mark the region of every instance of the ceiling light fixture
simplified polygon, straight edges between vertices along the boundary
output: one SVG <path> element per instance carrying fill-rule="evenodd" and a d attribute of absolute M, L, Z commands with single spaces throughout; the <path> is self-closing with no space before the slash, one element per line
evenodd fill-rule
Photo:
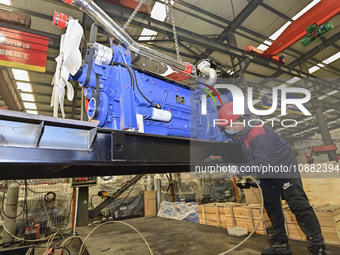
<path fill-rule="evenodd" d="M 17 69 L 13 69 L 12 67 L 11 71 L 12 70 L 13 75 L 15 79 L 15 80 L 26 81 L 30 81 L 28 73 L 26 70 Z"/>

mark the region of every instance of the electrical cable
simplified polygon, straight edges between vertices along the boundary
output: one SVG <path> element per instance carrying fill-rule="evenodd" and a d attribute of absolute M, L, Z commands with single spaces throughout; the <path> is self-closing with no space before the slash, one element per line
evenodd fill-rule
<path fill-rule="evenodd" d="M 18 241 L 31 242 L 36 242 L 43 241 L 47 240 L 49 242 L 46 244 L 53 242 L 54 237 L 59 233 L 59 230 L 54 233 L 51 235 L 44 238 L 37 239 L 33 240 L 29 240 L 13 235 L 5 226 L 3 221 L 0 221 L 1 224 L 4 229 L 9 235 L 15 239 L 20 240 Z M 27 182 L 25 179 L 25 200 L 26 202 L 24 202 L 25 207 L 22 209 L 27 209 L 27 190 L 28 190 L 27 186 Z M 24 210 L 20 213 L 20 214 L 15 217 L 19 217 L 22 213 Z M 45 209 L 46 209 L 44 202 L 45 201 L 43 198 L 43 202 Z M 4 200 L 2 203 L 4 204 Z M 48 213 L 47 215 L 49 217 Z M 7 217 L 5 214 L 4 215 Z M 61 232 L 60 234 L 62 235 Z M 4 214 L 4 211 L 3 212 Z M 45 212 L 47 213 L 46 211 Z"/>
<path fill-rule="evenodd" d="M 72 239 L 77 238 L 81 239 L 81 237 L 77 235 L 73 236 L 72 236 L 64 240 L 62 244 L 61 243 L 61 247 L 64 247 L 70 245 L 70 243 L 74 240 Z M 71 240 L 71 242 L 67 245 L 64 244 L 69 240 Z"/>
<path fill-rule="evenodd" d="M 36 191 L 28 187 L 27 189 L 32 192 L 35 193 L 46 193 L 46 191 Z"/>
<path fill-rule="evenodd" d="M 131 186 L 130 190 L 122 202 L 122 203 L 119 204 L 121 205 L 114 207 L 117 208 L 119 209 L 124 203 L 132 191 L 136 183 L 134 183 L 132 187 Z"/>
<path fill-rule="evenodd" d="M 142 92 L 139 87 L 136 75 L 135 70 L 131 68 L 131 67 L 124 63 L 120 62 L 113 62 L 109 65 L 120 65 L 126 67 L 130 75 L 131 83 L 131 85 L 133 89 L 134 90 L 136 86 L 139 92 L 143 97 L 151 106 L 156 107 L 156 105 L 149 100 Z"/>
<path fill-rule="evenodd" d="M 56 196 L 55 192 L 50 191 L 49 193 L 48 191 L 44 197 L 44 201 L 47 203 L 50 203 L 55 201 L 56 200 Z"/>
<path fill-rule="evenodd" d="M 51 235 L 47 237 L 33 240 L 27 240 L 23 238 L 13 235 L 5 226 L 3 221 L 0 221 L 1 224 L 5 231 L 12 237 L 20 241 L 33 242 L 37 242 L 42 241 L 49 240 L 49 238 L 52 238 L 50 237 L 56 234 L 54 233 Z"/>
<path fill-rule="evenodd" d="M 131 67 L 124 63 L 120 62 L 111 62 L 110 65 L 114 66 L 118 66 L 120 65 L 124 67 L 128 70 L 130 77 L 131 81 L 131 85 L 134 91 L 135 83 L 134 75 L 131 68 Z"/>
<path fill-rule="evenodd" d="M 8 190 L 8 186 L 4 191 L 4 193 L 2 199 L 2 207 L 1 207 L 3 215 L 7 217 L 7 218 L 14 219 L 18 218 L 20 216 L 24 213 L 25 209 L 27 206 L 27 182 L 25 179 L 25 195 L 23 208 L 22 210 L 18 215 L 14 216 L 9 216 L 5 213 L 4 206 L 5 196 L 7 191 L 5 190 Z"/>
<path fill-rule="evenodd" d="M 44 209 L 45 212 L 48 219 L 48 221 L 46 227 L 48 227 L 52 222 L 52 221 L 48 213 L 48 212 L 45 202 L 46 202 L 44 198 L 45 197 L 42 197 L 42 201 Z"/>
<path fill-rule="evenodd" d="M 262 200 L 261 203 L 261 210 L 260 217 L 257 224 L 256 225 L 252 232 L 242 241 L 238 244 L 226 251 L 218 254 L 219 255 L 223 255 L 227 254 L 232 251 L 233 251 L 243 245 L 255 232 L 261 223 L 262 222 L 264 207 L 264 200 L 262 190 L 260 186 L 253 176 L 249 176 L 252 180 L 253 181 L 255 182 L 259 189 L 260 195 Z"/>
<path fill-rule="evenodd" d="M 92 195 L 90 199 L 90 203 L 92 211 L 94 209 L 93 204 L 93 197 L 98 196 L 97 194 L 93 195 Z"/>
<path fill-rule="evenodd" d="M 139 92 L 148 103 L 150 103 L 151 106 L 158 108 L 155 104 L 150 101 L 142 92 L 140 89 L 137 79 L 137 77 L 134 69 L 133 68 L 133 72 L 135 76 L 135 80 L 136 86 Z"/>
<path fill-rule="evenodd" d="M 45 247 L 45 251 L 48 251 L 53 241 L 53 240 L 57 234 L 59 232 L 56 232 L 50 236 L 47 242 Z"/>
<path fill-rule="evenodd" d="M 60 237 L 56 240 L 51 243 L 52 248 L 53 247 L 59 247 L 61 244 L 65 239 L 65 237 L 71 234 L 71 232 L 64 235 L 63 236 L 62 232 L 59 233 Z"/>
<path fill-rule="evenodd" d="M 71 241 L 67 244 L 65 244 L 65 241 L 69 239 L 69 238 L 64 241 L 63 239 L 63 241 L 60 245 L 60 247 L 63 243 L 64 245 L 61 247 L 67 247 L 68 246 L 73 242 L 74 238 L 73 237 L 75 236 L 70 236 L 72 237 Z M 72 234 L 72 233 L 73 232 L 69 233 Z"/>
<path fill-rule="evenodd" d="M 131 228 L 137 232 L 142 238 L 146 245 L 151 255 L 153 255 L 153 253 L 148 243 L 142 234 L 135 228 L 129 224 L 125 222 L 115 221 L 107 221 L 109 222 L 105 222 L 97 226 L 93 229 L 91 231 L 85 238 L 81 246 L 79 251 L 79 255 L 81 255 L 85 250 L 85 244 L 87 240 L 95 230 L 104 225 L 108 224 L 117 223 L 125 225 Z"/>
<path fill-rule="evenodd" d="M 57 247 L 57 249 L 63 249 L 67 251 L 68 253 L 68 255 L 71 255 L 70 250 L 68 248 L 64 247 Z"/>

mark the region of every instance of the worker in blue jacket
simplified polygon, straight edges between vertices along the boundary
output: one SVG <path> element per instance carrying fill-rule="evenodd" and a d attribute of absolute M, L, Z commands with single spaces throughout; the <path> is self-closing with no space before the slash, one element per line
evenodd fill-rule
<path fill-rule="evenodd" d="M 260 179 L 260 185 L 262 189 L 264 198 L 264 205 L 272 224 L 273 232 L 273 241 L 270 247 L 262 251 L 262 255 L 287 254 L 292 254 L 289 244 L 285 226 L 285 222 L 281 202 L 281 195 L 283 195 L 291 210 L 295 215 L 298 223 L 301 229 L 307 237 L 308 247 L 312 255 L 326 255 L 324 241 L 319 222 L 314 211 L 309 202 L 303 188 L 299 172 L 297 168 L 297 161 L 290 147 L 286 141 L 269 127 L 263 124 L 260 120 L 257 122 L 253 120 L 249 123 L 250 115 L 233 115 L 233 102 L 228 102 L 222 106 L 219 112 L 219 119 L 223 120 L 218 125 L 222 127 L 228 135 L 232 137 L 234 141 L 240 144 L 248 162 L 239 168 L 240 175 L 246 175 L 257 174 Z M 249 172 L 250 169 L 256 172 Z"/>

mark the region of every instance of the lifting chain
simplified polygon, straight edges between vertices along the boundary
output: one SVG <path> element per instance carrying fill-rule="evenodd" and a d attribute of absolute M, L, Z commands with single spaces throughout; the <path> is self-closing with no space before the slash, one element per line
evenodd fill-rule
<path fill-rule="evenodd" d="M 130 24 L 134 18 L 135 16 L 138 12 L 142 6 L 144 4 L 145 0 L 141 0 L 140 2 L 134 11 L 130 16 L 123 27 L 123 31 L 124 29 L 125 31 Z"/>
<path fill-rule="evenodd" d="M 178 60 L 182 60 L 180 56 L 180 52 L 179 47 L 177 33 L 174 16 L 173 10 L 171 2 L 173 0 L 164 0 L 165 2 L 166 13 L 167 17 L 167 21 L 172 24 L 172 28 L 173 32 L 175 45 L 177 58 Z M 130 24 L 143 4 L 144 4 L 145 0 L 141 0 L 140 2 L 134 11 L 130 16 L 123 27 L 123 28 L 125 31 Z"/>
<path fill-rule="evenodd" d="M 177 58 L 178 60 L 182 60 L 180 56 L 179 46 L 178 41 L 177 32 L 175 22 L 174 14 L 171 2 L 173 0 L 165 0 L 166 13 L 167 17 L 167 21 L 172 24 L 172 28 L 173 32 L 175 45 Z"/>

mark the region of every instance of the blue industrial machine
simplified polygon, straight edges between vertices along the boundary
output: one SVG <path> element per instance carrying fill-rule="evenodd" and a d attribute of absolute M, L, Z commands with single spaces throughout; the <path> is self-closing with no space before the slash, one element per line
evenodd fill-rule
<path fill-rule="evenodd" d="M 54 117 L 58 117 L 59 104 L 63 118 L 65 115 L 63 106 L 65 94 L 70 101 L 74 97 L 73 87 L 68 80 L 72 79 L 78 81 L 83 88 L 88 117 L 91 121 L 64 120 L 45 116 L 38 116 L 34 118 L 28 114 L 0 109 L 0 132 L 2 139 L 0 143 L 0 166 L 7 171 L 0 171 L 1 179 L 41 178 L 100 176 L 126 174 L 184 172 L 190 170 L 193 164 L 200 165 L 209 157 L 216 156 L 228 163 L 239 163 L 245 161 L 240 145 L 220 142 L 226 140 L 225 134 L 219 128 L 213 126 L 214 120 L 218 118 L 218 106 L 232 100 L 228 95 L 221 96 L 221 101 L 216 99 L 207 89 L 217 94 L 213 87 L 217 78 L 216 72 L 209 61 L 203 60 L 194 66 L 179 59 L 172 58 L 136 42 L 91 0 L 62 0 L 78 7 L 87 14 L 113 38 L 117 41 L 117 45 L 105 46 L 96 42 L 96 34 L 97 24 L 93 26 L 84 62 L 79 49 L 84 30 L 77 20 L 55 13 L 54 23 L 63 29 L 67 26 L 66 33 L 61 36 L 60 53 L 56 59 L 57 67 L 52 83 L 53 87 L 51 104 L 54 108 Z M 190 86 L 178 81 L 190 77 L 194 78 L 195 86 Z"/>
<path fill-rule="evenodd" d="M 151 49 L 136 42 L 98 6 L 92 1 L 78 0 L 74 1 L 62 0 L 66 3 L 77 6 L 91 17 L 113 37 L 120 45 L 105 46 L 96 42 L 97 32 L 97 25 L 92 25 L 89 46 L 83 65 L 80 67 L 81 59 L 68 48 L 62 50 L 57 61 L 65 58 L 64 62 L 57 65 L 56 73 L 66 73 L 59 69 L 71 62 L 78 63 L 79 67 L 77 73 L 70 71 L 72 79 L 78 81 L 84 90 L 86 101 L 86 108 L 88 116 L 91 121 L 97 121 L 99 127 L 168 136 L 182 137 L 214 141 L 222 141 L 226 138 L 219 128 L 213 126 L 214 119 L 218 119 L 216 100 L 212 97 L 204 98 L 204 114 L 202 110 L 202 94 L 206 95 L 205 84 L 210 85 L 215 84 L 217 77 L 216 72 L 211 66 L 209 60 L 203 60 L 194 66 L 179 59 L 175 59 Z M 80 42 L 82 31 L 76 21 L 63 14 L 56 13 L 53 23 L 64 28 L 70 22 L 72 32 L 68 31 L 64 37 L 62 45 L 77 45 L 75 41 Z M 196 87 L 183 85 L 173 80 L 169 79 L 169 75 L 165 75 L 164 68 L 183 76 L 195 78 Z M 132 67 L 132 56 L 147 59 L 137 68 Z M 150 71 L 142 67 L 148 64 L 153 61 L 157 67 Z M 65 56 L 67 50 L 74 60 L 68 61 Z M 221 101 L 226 102 L 231 99 L 227 96 L 223 96 Z M 71 38 L 74 33 L 79 33 L 78 37 Z M 159 71 L 163 66 L 163 72 L 157 73 L 155 69 Z M 77 65 L 71 63 L 69 69 Z M 201 84 L 197 83 L 198 79 Z"/>
<path fill-rule="evenodd" d="M 77 80 L 84 89 L 84 93 L 87 100 L 87 111 L 89 119 L 98 121 L 98 126 L 112 129 L 136 131 L 145 133 L 161 135 L 194 138 L 206 140 L 210 140 L 223 141 L 223 135 L 218 127 L 212 127 L 213 119 L 218 119 L 217 108 L 212 98 L 207 98 L 207 115 L 202 115 L 201 99 L 204 92 L 200 89 L 191 88 L 142 71 L 131 68 L 131 54 L 126 55 L 127 50 L 121 46 L 114 46 L 110 48 L 96 43 L 92 45 L 93 49 L 88 50 L 84 65 L 72 79 Z M 98 53 L 102 51 L 106 51 L 110 57 L 100 62 Z"/>

